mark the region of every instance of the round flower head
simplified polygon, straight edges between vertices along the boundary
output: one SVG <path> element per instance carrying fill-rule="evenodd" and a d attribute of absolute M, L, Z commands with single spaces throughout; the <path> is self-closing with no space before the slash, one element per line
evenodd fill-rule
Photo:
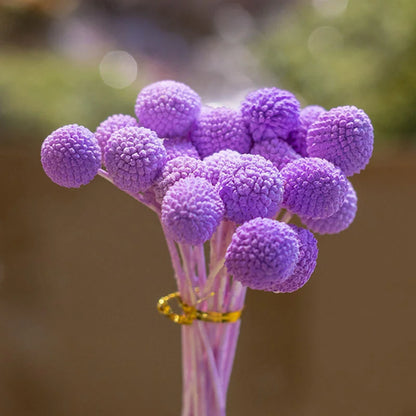
<path fill-rule="evenodd" d="M 77 188 L 90 182 L 96 175 L 101 165 L 101 150 L 93 133 L 86 128 L 75 124 L 61 127 L 50 134 L 44 141 L 41 147 L 41 162 L 44 170 L 47 175 L 52 181 L 61 186 L 71 188 Z"/>
<path fill-rule="evenodd" d="M 116 186 L 123 190 L 133 193 L 142 192 L 148 189 L 153 183 L 162 170 L 166 160 L 166 151 L 163 145 L 163 141 L 157 137 L 156 133 L 151 130 L 140 127 L 127 127 L 113 133 L 105 148 L 104 156 L 107 169 Z"/>
<path fill-rule="evenodd" d="M 335 234 L 347 229 L 354 219 L 357 211 L 357 195 L 352 185 L 348 180 L 348 189 L 346 197 L 343 204 L 337 212 L 327 218 L 321 219 L 306 218 L 302 217 L 302 221 L 311 231 L 321 234 Z"/>
<path fill-rule="evenodd" d="M 334 108 L 321 114 L 317 120 L 313 123 L 308 131 L 306 140 L 307 146 L 307 151 L 310 156 L 318 157 L 327 159 L 340 168 L 348 177 L 361 171 L 367 164 L 372 154 L 374 137 L 372 124 L 365 112 L 353 106 L 343 106 Z"/>
<path fill-rule="evenodd" d="M 222 219 L 224 208 L 222 201 L 215 189 L 206 179 L 198 177 L 190 176 L 179 181 L 168 190 L 163 200 L 162 207 L 162 223 L 171 237 L 177 242 L 195 245 L 201 244 L 210 239 Z"/>
<path fill-rule="evenodd" d="M 201 100 L 197 93 L 188 86 L 179 82 L 169 80 L 165 80 L 151 84 L 144 88 L 138 95 L 135 107 L 135 112 L 139 120 L 140 125 L 154 130 L 161 137 L 171 137 L 184 136 L 189 130 L 192 124 L 198 115 L 201 107 Z"/>
<path fill-rule="evenodd" d="M 274 87 L 261 89 L 248 94 L 242 104 L 241 110 L 243 118 L 254 141 L 260 141 L 264 139 L 278 137 L 283 139 L 287 138 L 290 132 L 298 126 L 300 109 L 300 104 L 292 93 Z"/>
<path fill-rule="evenodd" d="M 291 293 L 303 287 L 307 282 L 315 269 L 318 253 L 317 241 L 311 232 L 307 230 L 293 225 L 289 225 L 297 234 L 299 242 L 299 259 L 291 276 L 283 282 L 273 286 L 272 291 L 283 293 Z"/>
<path fill-rule="evenodd" d="M 229 273 L 243 285 L 253 289 L 269 291 L 273 291 L 278 283 L 282 283 L 293 273 L 299 257 L 299 241 L 296 232 L 286 224 L 275 220 L 264 218 L 256 218 L 238 227 L 226 252 L 225 264 Z"/>
<path fill-rule="evenodd" d="M 167 161 L 175 158 L 181 156 L 186 156 L 198 159 L 200 159 L 198 152 L 188 138 L 184 137 L 175 137 L 177 138 L 165 139 L 163 143 L 167 153 Z"/>
<path fill-rule="evenodd" d="M 226 178 L 232 174 L 237 166 L 240 160 L 241 154 L 235 151 L 227 149 L 213 154 L 205 158 L 203 162 L 209 172 L 209 176 L 212 184 L 215 185 L 219 182 L 220 178 Z"/>
<path fill-rule="evenodd" d="M 348 187 L 346 178 L 342 171 L 326 160 L 317 158 L 301 158 L 286 165 L 281 172 L 285 182 L 283 207 L 295 214 L 315 218 L 325 218 L 335 213 L 341 206 L 345 199 Z"/>
<path fill-rule="evenodd" d="M 137 127 L 138 125 L 137 120 L 133 117 L 129 115 L 120 114 L 116 114 L 109 117 L 100 124 L 96 129 L 95 136 L 102 151 L 102 155 L 104 152 L 105 146 L 108 141 L 113 133 L 125 127 Z"/>
<path fill-rule="evenodd" d="M 276 168 L 280 170 L 287 164 L 295 160 L 300 158 L 300 155 L 286 142 L 276 137 L 272 139 L 266 139 L 255 143 L 251 151 L 252 154 L 260 155 L 267 159 L 271 161 Z"/>
<path fill-rule="evenodd" d="M 230 220 L 240 224 L 257 217 L 273 217 L 279 209 L 283 198 L 283 183 L 281 175 L 271 162 L 260 156 L 246 154 L 248 155 L 241 155 L 238 166 L 231 175 L 222 179 L 219 192 L 225 207 L 225 216 Z"/>
<path fill-rule="evenodd" d="M 162 171 L 162 173 L 154 185 L 153 189 L 154 189 L 156 201 L 161 203 L 168 189 L 180 180 L 192 175 L 196 177 L 203 177 L 208 179 L 209 174 L 202 161 L 186 156 L 180 156 L 167 162 Z"/>
<path fill-rule="evenodd" d="M 251 147 L 251 139 L 246 129 L 240 113 L 232 109 L 224 107 L 214 108 L 204 107 L 199 117 L 191 131 L 191 138 L 192 142 L 197 149 L 201 157 L 203 158 L 224 149 L 229 149 L 237 151 L 241 153 L 245 153 L 249 151 Z"/>
<path fill-rule="evenodd" d="M 323 107 L 316 105 L 311 105 L 302 109 L 300 113 L 299 122 L 299 126 L 289 134 L 287 141 L 293 148 L 299 154 L 304 157 L 308 156 L 307 150 L 306 141 L 307 132 L 313 122 L 315 122 L 320 115 L 321 114 L 326 111 Z"/>

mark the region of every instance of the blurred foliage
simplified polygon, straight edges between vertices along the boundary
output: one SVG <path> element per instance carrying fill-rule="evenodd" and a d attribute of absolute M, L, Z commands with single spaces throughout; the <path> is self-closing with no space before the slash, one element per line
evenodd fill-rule
<path fill-rule="evenodd" d="M 84 125 L 93 131 L 102 120 L 115 113 L 134 114 L 134 104 L 141 82 L 137 81 L 127 88 L 120 90 L 114 89 L 104 84 L 100 76 L 97 63 L 78 63 L 51 53 L 39 51 L 21 51 L 17 52 L 0 52 L 0 122 L 1 142 L 29 137 L 42 139 L 52 131 L 64 124 L 76 123 Z"/>
<path fill-rule="evenodd" d="M 398 140 L 402 142 L 416 142 L 416 118 L 414 114 L 416 104 L 416 0 L 376 0 L 372 1 L 350 0 L 345 11 L 337 16 L 324 16 L 310 1 L 298 3 L 296 7 L 280 13 L 266 34 L 256 45 L 256 50 L 265 66 L 280 83 L 297 94 L 305 104 L 320 104 L 327 108 L 342 105 L 355 105 L 366 110 L 373 122 L 377 139 Z"/>

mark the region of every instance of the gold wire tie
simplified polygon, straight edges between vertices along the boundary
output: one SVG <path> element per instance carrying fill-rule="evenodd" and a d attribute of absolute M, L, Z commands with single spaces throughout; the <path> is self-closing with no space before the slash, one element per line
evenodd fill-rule
<path fill-rule="evenodd" d="M 185 303 L 182 299 L 179 292 L 174 292 L 162 297 L 158 300 L 157 307 L 159 312 L 178 324 L 190 325 L 195 319 L 206 322 L 217 323 L 229 323 L 236 322 L 241 316 L 242 310 L 220 313 L 222 312 L 208 311 L 201 311 L 192 306 Z M 170 299 L 176 299 L 184 314 L 178 314 L 173 311 L 169 303 Z"/>

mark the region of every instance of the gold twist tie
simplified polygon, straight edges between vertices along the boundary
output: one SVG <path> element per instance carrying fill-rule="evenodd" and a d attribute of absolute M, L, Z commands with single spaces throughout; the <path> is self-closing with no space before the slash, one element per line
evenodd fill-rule
<path fill-rule="evenodd" d="M 217 323 L 229 323 L 236 322 L 241 316 L 242 310 L 220 313 L 222 312 L 207 311 L 207 312 L 198 310 L 193 306 L 186 304 L 182 299 L 178 291 L 162 297 L 158 300 L 157 307 L 159 312 L 178 324 L 190 325 L 195 319 L 206 322 Z M 183 311 L 183 314 L 178 314 L 173 311 L 169 303 L 170 299 L 176 299 L 180 307 Z"/>

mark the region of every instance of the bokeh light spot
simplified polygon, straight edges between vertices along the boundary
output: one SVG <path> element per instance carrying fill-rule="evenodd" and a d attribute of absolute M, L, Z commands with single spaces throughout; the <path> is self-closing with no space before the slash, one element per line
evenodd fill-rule
<path fill-rule="evenodd" d="M 100 62 L 99 69 L 101 77 L 104 83 L 112 88 L 119 89 L 125 88 L 132 84 L 136 80 L 137 74 L 137 63 L 133 56 L 125 51 L 119 50 L 115 50 L 107 53 Z"/>
<path fill-rule="evenodd" d="M 318 12 L 322 15 L 328 17 L 337 16 L 343 13 L 346 9 L 348 5 L 348 0 L 312 0 L 313 5 Z"/>
<path fill-rule="evenodd" d="M 340 32 L 336 28 L 329 26 L 322 26 L 315 29 L 310 35 L 308 39 L 308 48 L 311 54 L 315 55 L 319 55 L 326 52 L 333 50 L 341 46 L 343 41 L 343 38 Z"/>
<path fill-rule="evenodd" d="M 229 43 L 238 43 L 248 38 L 252 33 L 254 29 L 254 22 L 252 17 L 247 10 L 245 10 L 240 4 L 225 4 L 219 8 L 214 17 L 214 22 L 217 32 L 223 40 Z"/>

